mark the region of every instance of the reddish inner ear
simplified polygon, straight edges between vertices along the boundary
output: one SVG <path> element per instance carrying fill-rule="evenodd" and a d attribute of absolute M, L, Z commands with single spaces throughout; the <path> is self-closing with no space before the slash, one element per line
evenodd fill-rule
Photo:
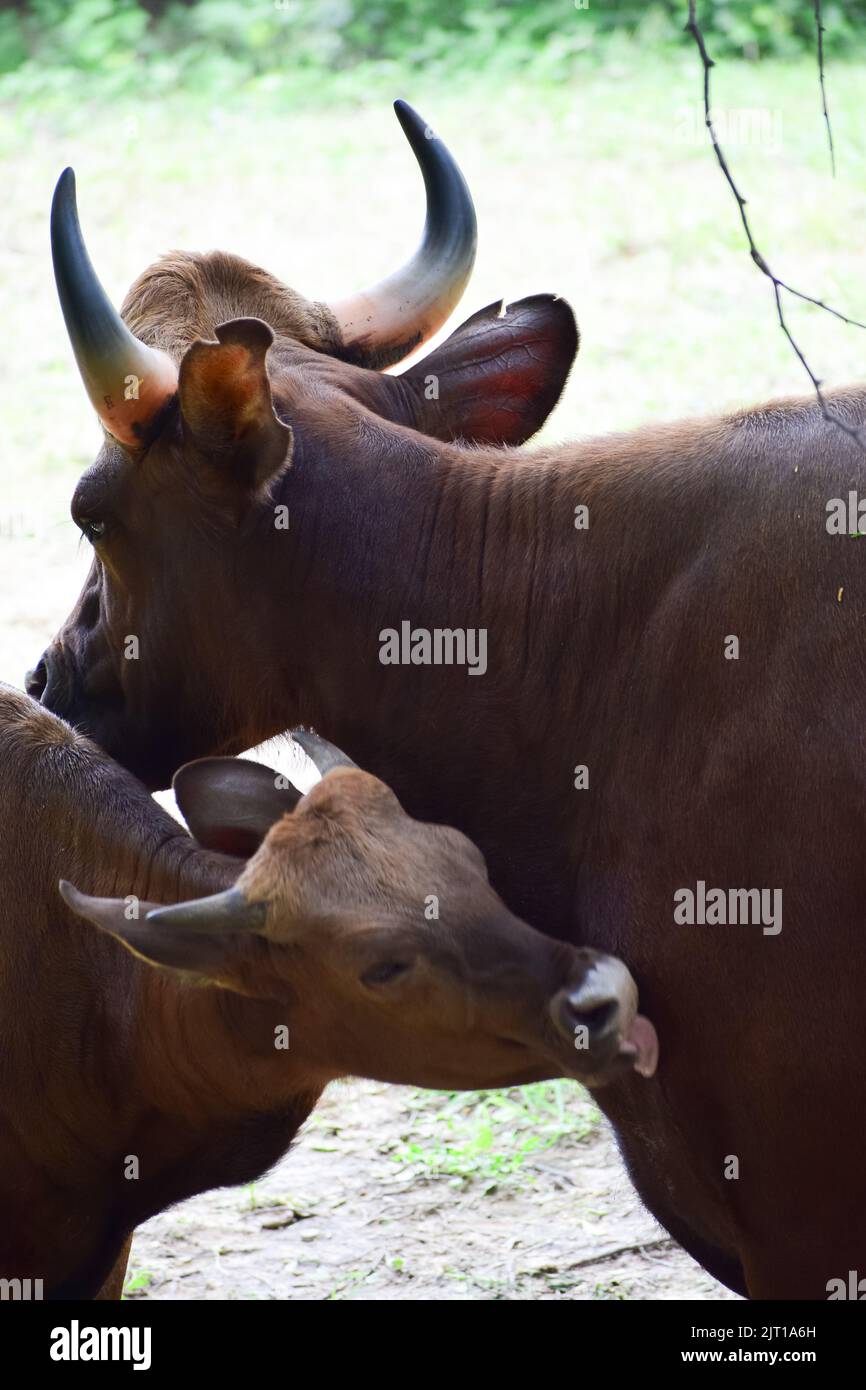
<path fill-rule="evenodd" d="M 416 427 L 437 438 L 452 439 L 460 436 L 480 444 L 521 445 L 539 429 L 559 399 L 579 345 L 579 336 L 571 309 L 564 300 L 542 294 L 508 306 L 503 314 L 497 302 L 476 313 L 436 350 L 398 379 L 410 385 L 416 409 Z"/>
<path fill-rule="evenodd" d="M 464 384 L 461 418 L 462 432 L 471 440 L 502 444 L 520 444 L 527 438 L 527 420 L 532 422 L 531 434 L 543 421 L 544 416 L 538 408 L 538 400 L 547 385 L 547 364 L 534 357 L 527 344 L 512 347 L 493 358 L 482 358 L 472 364 L 471 379 L 472 391 Z M 463 377 L 471 375 L 467 369 Z"/>
<path fill-rule="evenodd" d="M 257 850 L 261 841 L 258 835 L 240 827 L 211 827 L 208 832 L 206 842 L 206 847 L 215 851 L 243 858 L 250 858 Z"/>
<path fill-rule="evenodd" d="M 182 378 L 182 407 L 185 420 L 195 435 L 225 447 L 240 439 L 248 429 L 261 427 L 270 422 L 273 413 L 270 390 L 262 360 L 255 360 L 244 346 L 232 343 L 207 350 L 208 346 L 191 357 Z"/>
<path fill-rule="evenodd" d="M 222 347 L 220 352 L 203 356 L 199 363 L 197 376 L 191 384 L 193 396 L 193 408 L 207 413 L 209 425 L 230 437 L 239 437 L 247 425 L 255 422 L 257 414 L 270 406 L 270 400 L 263 401 L 261 366 L 253 363 L 249 352 L 243 346 Z"/>
<path fill-rule="evenodd" d="M 238 319 L 216 327 L 216 341 L 198 340 L 189 346 L 182 360 L 179 373 L 179 398 L 186 439 L 212 463 L 222 468 L 224 475 L 258 487 L 284 466 L 291 458 L 292 430 L 275 416 L 266 359 L 274 335 L 267 325 L 256 319 Z"/>

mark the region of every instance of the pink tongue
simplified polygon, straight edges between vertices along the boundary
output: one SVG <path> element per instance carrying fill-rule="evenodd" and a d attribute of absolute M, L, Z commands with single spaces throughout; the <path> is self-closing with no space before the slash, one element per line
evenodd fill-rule
<path fill-rule="evenodd" d="M 623 1042 L 636 1050 L 635 1070 L 642 1076 L 651 1077 L 656 1071 L 659 1053 L 659 1044 L 656 1030 L 650 1021 L 643 1016 L 637 1014 Z"/>

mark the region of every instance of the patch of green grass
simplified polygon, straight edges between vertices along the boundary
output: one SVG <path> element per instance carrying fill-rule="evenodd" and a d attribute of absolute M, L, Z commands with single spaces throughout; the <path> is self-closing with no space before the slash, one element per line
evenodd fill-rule
<path fill-rule="evenodd" d="M 127 1274 L 123 1289 L 122 1298 L 124 1299 L 136 1293 L 148 1289 L 154 1279 L 153 1272 L 146 1270 L 135 1270 Z"/>
<path fill-rule="evenodd" d="M 365 1270 L 348 1270 L 341 1280 L 325 1297 L 325 1301 L 339 1301 L 347 1296 L 351 1297 L 351 1291 L 364 1283 L 374 1275 L 379 1265 L 378 1260 L 374 1265 Z"/>
<path fill-rule="evenodd" d="M 295 1205 L 290 1199 L 273 1194 L 261 1194 L 259 1183 L 253 1182 L 246 1186 L 245 1190 L 247 1201 L 241 1209 L 248 1211 L 266 1210 L 274 1208 L 281 1208 Z"/>
<path fill-rule="evenodd" d="M 447 1179 L 454 1187 L 477 1183 L 486 1191 L 517 1178 L 533 1180 L 532 1162 L 554 1148 L 572 1147 L 586 1139 L 599 1123 L 600 1114 L 574 1083 L 563 1080 L 504 1090 L 485 1091 L 478 1094 L 415 1092 L 411 1104 L 412 1128 L 388 1148 L 394 1162 L 411 1167 L 418 1178 Z"/>
<path fill-rule="evenodd" d="M 606 1301 L 627 1301 L 629 1297 L 628 1291 L 615 1277 L 607 1281 L 600 1281 L 593 1286 L 592 1299 Z"/>

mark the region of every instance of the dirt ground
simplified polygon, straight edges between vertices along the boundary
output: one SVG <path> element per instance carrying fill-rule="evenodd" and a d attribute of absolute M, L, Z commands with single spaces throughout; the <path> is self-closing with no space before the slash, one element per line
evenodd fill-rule
<path fill-rule="evenodd" d="M 642 1207 L 626 1177 L 611 1134 L 578 1086 L 563 1082 L 574 1130 L 563 1130 L 555 1145 L 525 1159 L 515 1173 L 496 1174 L 496 1162 L 480 1160 L 470 1176 L 451 1175 L 447 1158 L 439 1172 L 418 1162 L 411 1143 L 431 1145 L 455 1100 L 372 1083 L 350 1082 L 331 1087 L 292 1153 L 256 1188 L 212 1192 L 152 1219 L 136 1236 L 130 1264 L 129 1297 L 170 1299 L 433 1300 L 735 1299 L 673 1243 Z M 520 1130 L 494 1135 L 491 1148 L 500 1143 L 506 1165 Z M 468 1095 L 457 1102 L 468 1125 L 478 1102 Z M 471 1154 L 461 1166 L 474 1167 Z"/>

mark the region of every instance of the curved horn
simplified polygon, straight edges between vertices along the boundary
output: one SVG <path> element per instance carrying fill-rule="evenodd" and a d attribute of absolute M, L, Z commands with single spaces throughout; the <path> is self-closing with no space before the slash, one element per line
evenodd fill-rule
<path fill-rule="evenodd" d="M 89 397 L 105 427 L 121 444 L 140 445 L 158 413 L 177 390 L 178 370 L 166 353 L 147 346 L 131 333 L 111 303 L 97 277 L 84 244 L 77 213 L 74 172 L 68 167 L 61 175 L 54 193 L 51 214 L 51 241 L 56 284 L 73 351 Z"/>
<path fill-rule="evenodd" d="M 357 764 L 337 747 L 314 733 L 295 729 L 291 734 L 292 739 L 309 757 L 323 778 L 330 770 L 339 767 L 346 767 L 358 770 Z"/>
<path fill-rule="evenodd" d="M 420 167 L 424 179 L 427 201 L 427 213 L 421 244 L 407 264 L 371 289 L 327 306 L 340 325 L 347 360 L 363 366 L 381 369 L 399 361 L 440 329 L 460 299 L 473 269 L 477 242 L 477 226 L 473 202 L 462 173 L 444 143 L 405 101 L 394 102 L 396 114 Z"/>
<path fill-rule="evenodd" d="M 79 916 L 84 917 L 107 932 L 115 934 L 130 922 L 143 919 L 151 910 L 155 910 L 159 905 L 141 900 L 137 905 L 135 916 L 130 919 L 127 915 L 130 899 L 107 898 L 90 896 L 81 892 L 70 881 L 60 880 L 59 885 L 60 896 L 69 908 Z"/>
<path fill-rule="evenodd" d="M 261 901 L 249 902 L 240 889 L 233 888 L 217 894 L 164 907 L 160 907 L 148 912 L 146 922 L 156 928 L 167 927 L 211 933 L 234 933 L 260 931 L 264 928 L 268 903 Z"/>

